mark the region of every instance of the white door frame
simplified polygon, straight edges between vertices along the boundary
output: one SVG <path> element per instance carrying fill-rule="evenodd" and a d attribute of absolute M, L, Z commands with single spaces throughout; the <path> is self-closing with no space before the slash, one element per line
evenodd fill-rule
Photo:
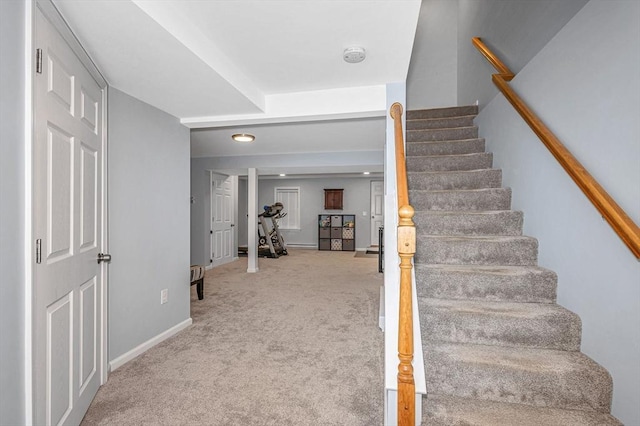
<path fill-rule="evenodd" d="M 231 228 L 232 245 L 231 248 L 231 261 L 238 259 L 238 230 L 236 225 L 238 222 L 238 175 L 227 175 L 213 171 L 209 171 L 209 213 L 206 219 L 207 224 L 206 229 L 210 230 L 209 235 L 207 252 L 208 252 L 209 259 L 213 259 L 212 255 L 214 242 L 214 237 L 211 232 L 212 228 L 212 219 L 214 208 L 213 184 L 214 177 L 218 177 L 225 178 L 225 180 L 230 180 L 232 196 L 231 199 Z M 212 261 L 210 260 L 205 269 L 211 269 L 214 267 Z"/>
<path fill-rule="evenodd" d="M 25 185 L 25 295 L 24 316 L 25 375 L 24 379 L 25 391 L 25 420 L 28 425 L 33 424 L 35 412 L 34 401 L 34 347 L 33 343 L 35 306 L 34 292 L 35 286 L 34 274 L 35 264 L 34 236 L 33 187 L 33 168 L 35 137 L 33 129 L 35 101 L 35 30 L 36 8 L 40 9 L 71 48 L 85 67 L 103 90 L 103 128 L 102 147 L 103 151 L 102 164 L 103 175 L 102 188 L 102 210 L 103 218 L 100 228 L 102 239 L 101 252 L 108 253 L 108 161 L 107 140 L 108 118 L 107 82 L 65 22 L 51 0 L 27 0 L 25 8 L 25 111 Z M 101 328 L 102 343 L 99 355 L 100 365 L 100 384 L 106 383 L 108 375 L 108 265 L 102 262 L 101 269 L 103 283 L 102 287 Z"/>

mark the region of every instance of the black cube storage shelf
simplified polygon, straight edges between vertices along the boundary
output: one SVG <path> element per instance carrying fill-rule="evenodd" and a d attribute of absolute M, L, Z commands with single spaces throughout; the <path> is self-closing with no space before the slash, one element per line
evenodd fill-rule
<path fill-rule="evenodd" d="M 339 215 L 320 214 L 318 217 L 318 249 L 329 251 L 355 251 L 355 220 L 356 216 L 351 214 Z"/>

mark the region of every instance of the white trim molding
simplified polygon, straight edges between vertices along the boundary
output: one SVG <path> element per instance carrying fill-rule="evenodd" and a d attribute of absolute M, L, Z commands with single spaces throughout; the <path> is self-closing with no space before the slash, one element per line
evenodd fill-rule
<path fill-rule="evenodd" d="M 110 362 L 110 372 L 114 371 L 118 368 L 145 352 L 154 346 L 169 338 L 188 327 L 192 324 L 192 319 L 188 318 L 182 322 L 157 335 L 118 357 Z"/>

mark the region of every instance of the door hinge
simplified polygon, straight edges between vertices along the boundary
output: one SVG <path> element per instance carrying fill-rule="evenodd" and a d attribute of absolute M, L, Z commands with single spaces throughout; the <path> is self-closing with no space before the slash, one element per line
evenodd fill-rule
<path fill-rule="evenodd" d="M 42 74 L 42 50 L 43 49 L 39 48 L 37 49 L 36 50 L 36 73 L 38 74 Z"/>
<path fill-rule="evenodd" d="M 214 231 L 210 230 L 210 234 L 213 234 L 213 232 Z"/>
<path fill-rule="evenodd" d="M 210 263 L 214 262 L 213 261 L 213 259 L 210 259 Z"/>
<path fill-rule="evenodd" d="M 41 239 L 37 239 L 36 242 L 36 253 L 35 251 L 36 257 L 36 264 L 41 264 L 41 244 L 42 240 Z"/>

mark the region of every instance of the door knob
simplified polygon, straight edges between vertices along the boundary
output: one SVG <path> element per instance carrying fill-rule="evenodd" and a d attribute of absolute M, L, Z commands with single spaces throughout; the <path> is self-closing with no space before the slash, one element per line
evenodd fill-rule
<path fill-rule="evenodd" d="M 230 224 L 230 227 L 234 227 L 235 225 L 234 224 Z"/>
<path fill-rule="evenodd" d="M 97 262 L 97 263 L 106 262 L 110 262 L 111 260 L 111 256 L 110 254 L 98 253 Z"/>

